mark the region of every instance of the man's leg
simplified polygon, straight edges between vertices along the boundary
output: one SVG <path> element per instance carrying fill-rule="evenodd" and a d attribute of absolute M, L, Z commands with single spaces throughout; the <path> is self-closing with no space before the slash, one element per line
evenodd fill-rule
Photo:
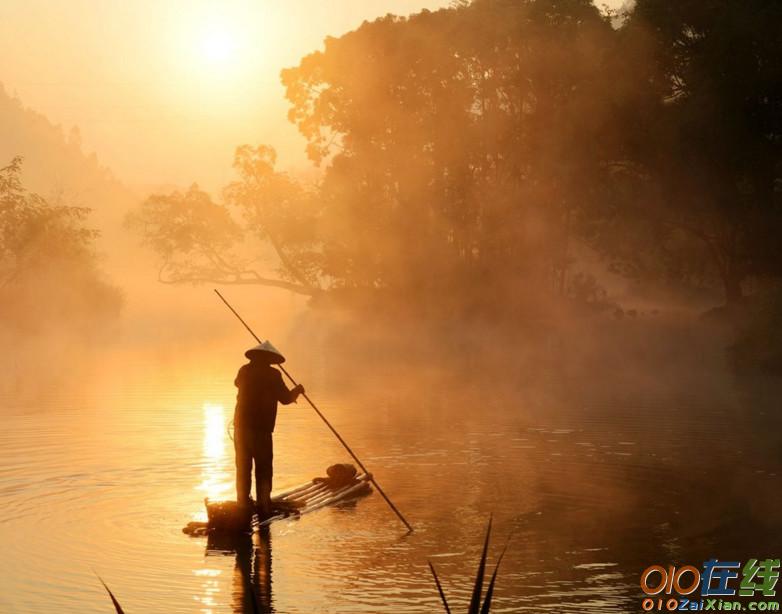
<path fill-rule="evenodd" d="M 263 433 L 257 433 L 255 440 L 256 447 L 254 452 L 257 502 L 259 513 L 264 516 L 269 516 L 271 513 L 271 501 L 270 496 L 272 487 L 273 469 L 273 446 L 272 433 Z"/>
<path fill-rule="evenodd" d="M 235 433 L 234 441 L 236 470 L 236 483 L 237 501 L 240 505 L 248 503 L 250 496 L 251 484 L 252 458 L 251 451 L 248 446 L 247 437 L 250 433 L 237 429 Z"/>

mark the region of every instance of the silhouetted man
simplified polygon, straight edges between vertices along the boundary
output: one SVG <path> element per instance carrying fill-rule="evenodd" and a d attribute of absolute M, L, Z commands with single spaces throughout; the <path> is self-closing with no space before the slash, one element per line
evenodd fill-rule
<path fill-rule="evenodd" d="M 241 367 L 234 382 L 238 389 L 237 402 L 234 416 L 235 434 L 234 438 L 237 476 L 236 480 L 237 500 L 240 505 L 248 505 L 250 501 L 252 466 L 255 462 L 256 495 L 259 515 L 268 516 L 271 512 L 271 494 L 273 471 L 273 445 L 272 434 L 275 426 L 277 411 L 277 403 L 291 404 L 305 391 L 300 384 L 290 391 L 284 383 L 281 373 L 270 365 L 283 363 L 285 359 L 268 340 L 244 353 L 250 362 Z"/>

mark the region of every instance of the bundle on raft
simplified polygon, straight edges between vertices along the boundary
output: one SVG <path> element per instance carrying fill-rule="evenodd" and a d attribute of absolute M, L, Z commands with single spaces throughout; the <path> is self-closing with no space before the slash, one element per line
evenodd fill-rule
<path fill-rule="evenodd" d="M 267 525 L 275 521 L 308 513 L 329 505 L 371 493 L 370 475 L 365 473 L 359 474 L 353 464 L 339 464 L 330 466 L 327 470 L 327 477 L 317 477 L 306 483 L 272 495 L 272 514 L 265 518 L 260 517 L 254 504 L 241 506 L 235 501 L 212 501 L 205 499 L 208 522 L 191 522 L 183 529 L 184 533 L 195 536 L 204 535 L 212 531 L 245 531 Z"/>

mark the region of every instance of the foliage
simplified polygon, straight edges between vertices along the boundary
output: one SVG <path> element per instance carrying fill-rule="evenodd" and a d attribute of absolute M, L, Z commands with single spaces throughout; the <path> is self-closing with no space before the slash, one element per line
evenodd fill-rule
<path fill-rule="evenodd" d="M 308 140 L 308 151 L 314 162 L 327 164 L 321 193 L 324 209 L 324 256 L 327 272 L 344 285 L 439 292 L 468 287 L 488 277 L 504 278 L 511 285 L 561 285 L 570 241 L 569 217 L 595 194 L 592 188 L 601 160 L 612 146 L 611 138 L 602 138 L 610 127 L 613 30 L 590 2 L 476 2 L 433 13 L 424 12 L 406 19 L 388 17 L 368 24 L 338 39 L 327 38 L 325 50 L 305 57 L 297 67 L 282 72 L 291 106 L 290 117 Z"/>
<path fill-rule="evenodd" d="M 169 194 L 150 195 L 138 211 L 132 212 L 127 219 L 130 227 L 139 229 L 146 244 L 162 258 L 163 264 L 160 273 L 161 281 L 165 281 L 167 276 L 178 278 L 189 275 L 188 280 L 207 279 L 212 275 L 233 271 L 233 267 L 226 262 L 224 252 L 232 247 L 239 238 L 240 230 L 225 207 L 215 204 L 209 195 L 193 184 L 186 192 L 175 191 Z"/>
<path fill-rule="evenodd" d="M 310 246 L 314 243 L 312 203 L 310 196 L 297 182 L 274 170 L 276 154 L 272 148 L 243 146 L 237 149 L 234 164 L 240 178 L 225 189 L 225 203 L 215 203 L 211 196 L 194 184 L 186 191 L 152 195 L 127 216 L 127 223 L 160 258 L 159 280 L 165 283 L 204 282 L 271 285 L 306 294 L 313 294 L 318 290 L 317 259 Z M 254 258 L 243 255 L 241 243 L 245 235 L 252 236 L 270 244 L 279 260 L 278 278 L 263 276 L 254 268 Z M 232 210 L 239 212 L 244 220 L 244 225 L 235 219 Z"/>
<path fill-rule="evenodd" d="M 121 302 L 119 292 L 105 281 L 97 266 L 97 255 L 93 244 L 99 233 L 83 225 L 90 209 L 60 204 L 51 204 L 38 195 L 28 192 L 21 183 L 22 159 L 17 157 L 7 166 L 0 168 L 0 291 L 3 295 L 3 316 L 6 321 L 13 321 L 17 324 L 56 317 L 66 324 L 96 316 L 111 316 L 118 312 Z"/>
<path fill-rule="evenodd" d="M 780 184 L 782 133 L 782 40 L 779 36 L 782 5 L 772 0 L 754 0 L 740 4 L 726 0 L 639 0 L 621 34 L 630 66 L 635 70 L 645 104 L 639 105 L 634 122 L 626 123 L 628 163 L 618 173 L 624 192 L 615 204 L 623 227 L 636 227 L 651 239 L 631 246 L 619 259 L 625 263 L 640 262 L 638 245 L 653 243 L 654 261 L 661 264 L 669 277 L 703 283 L 720 282 L 729 303 L 742 299 L 742 282 L 752 276 L 781 274 L 777 237 L 782 227 Z M 612 237 L 623 238 L 609 225 L 594 241 L 606 251 L 615 247 Z"/>
<path fill-rule="evenodd" d="M 241 210 L 247 231 L 258 238 L 269 242 L 280 261 L 279 273 L 282 277 L 298 283 L 305 288 L 318 288 L 320 271 L 320 262 L 316 229 L 317 217 L 317 203 L 313 195 L 299 183 L 286 174 L 275 171 L 276 153 L 272 147 L 262 145 L 255 148 L 245 145 L 237 148 L 234 160 L 234 168 L 241 179 L 230 184 L 225 191 L 226 201 Z"/>
<path fill-rule="evenodd" d="M 89 212 L 87 208 L 60 205 L 51 205 L 38 195 L 28 193 L 22 186 L 20 178 L 22 159 L 17 157 L 7 166 L 0 169 L 0 286 L 6 286 L 22 277 L 42 270 L 51 263 L 81 265 L 90 261 L 93 256 L 92 243 L 98 232 L 84 228 L 82 224 Z"/>

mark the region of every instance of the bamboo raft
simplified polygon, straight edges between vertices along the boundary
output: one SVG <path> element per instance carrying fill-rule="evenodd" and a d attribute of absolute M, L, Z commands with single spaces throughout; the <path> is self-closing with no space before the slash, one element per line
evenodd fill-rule
<path fill-rule="evenodd" d="M 349 477 L 343 476 L 335 477 L 331 476 L 332 465 L 329 469 L 330 478 L 316 478 L 303 484 L 277 493 L 272 496 L 272 513 L 269 517 L 261 518 L 254 507 L 241 507 L 234 501 L 219 501 L 215 502 L 205 499 L 208 522 L 191 522 L 183 529 L 184 533 L 193 536 L 205 535 L 215 531 L 244 531 L 255 530 L 279 520 L 308 514 L 324 507 L 366 495 L 371 492 L 371 475 L 367 473 L 355 474 Z"/>

